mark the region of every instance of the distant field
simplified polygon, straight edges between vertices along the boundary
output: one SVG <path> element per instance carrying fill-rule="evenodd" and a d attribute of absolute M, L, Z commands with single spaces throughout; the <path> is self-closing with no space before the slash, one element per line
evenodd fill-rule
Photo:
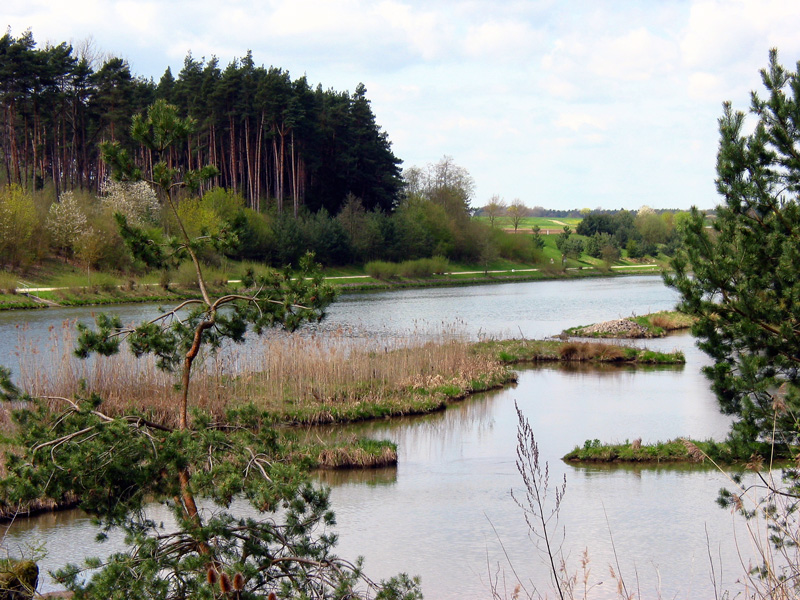
<path fill-rule="evenodd" d="M 561 231 L 565 225 L 569 225 L 574 232 L 576 225 L 582 220 L 579 218 L 559 218 L 537 217 L 525 217 L 519 222 L 518 230 L 530 230 L 535 224 L 542 230 L 557 230 Z M 509 217 L 499 217 L 495 219 L 495 227 L 500 227 L 506 229 L 513 229 L 513 223 Z M 489 222 L 489 218 L 484 216 L 478 216 L 477 219 L 484 222 Z"/>

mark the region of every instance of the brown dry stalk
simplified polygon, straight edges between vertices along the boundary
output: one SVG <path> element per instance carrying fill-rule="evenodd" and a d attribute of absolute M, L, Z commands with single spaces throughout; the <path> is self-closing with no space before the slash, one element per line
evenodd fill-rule
<path fill-rule="evenodd" d="M 247 345 L 225 348 L 215 355 L 201 353 L 196 359 L 192 382 L 193 405 L 220 418 L 229 407 L 251 402 L 264 409 L 278 413 L 301 408 L 340 408 L 365 402 L 391 401 L 404 391 L 448 385 L 464 388 L 474 379 L 498 375 L 505 368 L 492 358 L 475 353 L 458 332 L 446 331 L 436 335 L 413 333 L 402 339 L 374 341 L 354 340 L 346 330 L 322 335 L 276 333 Z M 54 330 L 45 348 L 34 348 L 24 342 L 21 333 L 19 386 L 34 395 L 71 397 L 79 393 L 94 392 L 104 399 L 104 411 L 111 415 L 123 414 L 133 408 L 144 411 L 161 422 L 175 425 L 175 407 L 179 405 L 181 394 L 175 387 L 178 375 L 158 371 L 151 357 L 135 358 L 126 352 L 110 357 L 94 357 L 86 362 L 71 355 L 74 337 L 72 324 L 66 322 L 60 331 Z"/>

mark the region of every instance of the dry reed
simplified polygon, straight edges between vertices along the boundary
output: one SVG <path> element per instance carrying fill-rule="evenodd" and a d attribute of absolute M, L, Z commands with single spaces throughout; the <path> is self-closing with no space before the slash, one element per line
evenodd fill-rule
<path fill-rule="evenodd" d="M 562 359 L 568 361 L 581 361 L 598 360 L 604 362 L 611 362 L 620 361 L 625 358 L 624 350 L 620 347 L 612 344 L 608 344 L 592 342 L 566 342 L 559 347 L 559 354 Z"/>
<path fill-rule="evenodd" d="M 655 313 L 649 316 L 649 320 L 652 326 L 656 328 L 660 328 L 666 331 L 673 331 L 690 328 L 696 319 L 688 315 L 673 311 Z"/>
<path fill-rule="evenodd" d="M 303 412 L 326 414 L 365 404 L 396 403 L 399 396 L 411 396 L 447 387 L 455 397 L 468 393 L 475 381 L 506 381 L 506 369 L 495 359 L 472 352 L 471 345 L 457 332 L 445 330 L 431 339 L 429 335 L 413 332 L 402 338 L 377 341 L 354 340 L 349 332 L 290 334 L 274 332 L 245 345 L 224 348 L 216 354 L 206 354 L 191 384 L 190 392 L 194 406 L 221 418 L 228 408 L 250 402 L 281 417 Z M 64 323 L 61 330 L 53 329 L 46 347 L 37 348 L 25 343 L 23 331 L 19 347 L 19 386 L 35 396 L 71 397 L 77 394 L 95 393 L 104 399 L 105 410 L 117 415 L 135 408 L 167 422 L 174 420 L 178 398 L 175 375 L 158 371 L 151 357 L 135 358 L 126 351 L 112 357 L 94 357 L 86 361 L 73 357 L 74 329 L 71 323 Z M 397 413 L 412 412 L 397 406 Z M 316 421 L 335 420 L 325 416 Z"/>

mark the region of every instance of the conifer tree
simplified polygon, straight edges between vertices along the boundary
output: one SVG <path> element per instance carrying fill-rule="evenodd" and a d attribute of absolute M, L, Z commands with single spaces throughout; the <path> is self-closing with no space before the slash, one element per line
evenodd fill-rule
<path fill-rule="evenodd" d="M 760 72 L 768 96 L 752 95 L 751 113 L 758 119 L 754 131 L 747 133 L 746 115 L 725 102 L 723 116 L 719 119 L 720 140 L 717 162 L 717 188 L 724 200 L 711 220 L 695 208 L 685 226 L 685 252 L 680 252 L 673 261 L 674 275 L 666 275 L 666 282 L 681 293 L 680 309 L 699 318 L 692 331 L 699 339 L 699 346 L 715 361 L 705 370 L 724 413 L 736 416 L 730 438 L 738 453 L 763 452 L 773 441 L 779 450 L 797 445 L 799 429 L 797 419 L 800 402 L 800 228 L 800 150 L 800 75 L 782 68 L 773 49 L 768 68 Z"/>
<path fill-rule="evenodd" d="M 254 288 L 214 297 L 205 280 L 198 252 L 204 243 L 222 245 L 234 241 L 229 234 L 191 238 L 181 222 L 178 209 L 179 191 L 216 174 L 212 167 L 183 172 L 169 165 L 170 149 L 191 134 L 194 121 L 178 117 L 177 108 L 159 100 L 143 115 L 134 117 L 130 135 L 144 147 L 141 154 L 152 161 L 152 167 L 141 168 L 117 142 L 103 146 L 104 157 L 117 179 L 132 180 L 143 177 L 160 192 L 179 225 L 179 235 L 161 244 L 147 237 L 146 231 L 116 214 L 122 236 L 135 256 L 152 266 L 164 266 L 188 259 L 194 266 L 201 298 L 191 299 L 136 327 L 124 327 L 118 318 L 99 315 L 94 330 L 82 326 L 76 352 L 80 356 L 117 354 L 124 339 L 135 356 L 153 354 L 160 369 L 179 372 L 179 398 L 173 414 L 162 416 L 135 411 L 111 415 L 96 395 L 74 398 L 30 398 L 11 385 L 7 370 L 0 370 L 0 398 L 23 403 L 14 413 L 18 433 L 6 462 L 8 475 L 0 484 L 1 498 L 10 503 L 48 496 L 58 501 L 72 497 L 106 529 L 123 528 L 132 550 L 113 555 L 105 561 L 89 560 L 85 566 L 96 570 L 86 583 L 80 566 L 68 566 L 57 575 L 78 598 L 249 599 L 269 597 L 334 598 L 366 597 L 418 599 L 418 583 L 403 575 L 379 586 L 363 576 L 360 562 L 350 563 L 332 553 L 336 537 L 326 530 L 334 521 L 326 492 L 305 483 L 301 472 L 287 459 L 269 415 L 251 406 L 231 408 L 223 418 L 191 407 L 191 383 L 194 364 L 202 349 L 214 353 L 226 342 L 242 343 L 248 329 L 260 334 L 276 326 L 291 330 L 308 321 L 321 319 L 334 294 L 307 256 L 295 278 L 290 273 L 261 275 Z M 176 524 L 171 530 L 147 517 L 146 504 L 156 500 L 170 507 Z M 228 510 L 235 498 L 246 499 L 256 517 L 236 515 Z M 282 523 L 262 513 L 281 509 Z M 215 504 L 213 509 L 202 509 L 203 502 Z"/>

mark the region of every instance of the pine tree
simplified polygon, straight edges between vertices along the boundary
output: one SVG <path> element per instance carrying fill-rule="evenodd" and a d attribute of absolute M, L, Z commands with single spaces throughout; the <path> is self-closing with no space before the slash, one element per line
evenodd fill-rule
<path fill-rule="evenodd" d="M 800 242 L 800 156 L 797 149 L 800 142 L 800 75 L 786 70 L 778 63 L 776 50 L 771 51 L 769 67 L 761 72 L 768 97 L 752 96 L 751 112 L 758 120 L 754 132 L 746 133 L 744 112 L 734 111 L 729 103 L 724 104 L 724 113 L 719 122 L 720 142 L 717 160 L 717 188 L 724 200 L 711 220 L 695 208 L 685 228 L 685 250 L 673 260 L 674 275 L 666 275 L 666 282 L 681 293 L 680 309 L 699 318 L 693 330 L 701 347 L 715 362 L 705 369 L 724 413 L 736 416 L 730 439 L 745 456 L 774 442 L 779 449 L 797 445 L 799 428 L 796 416 L 800 407 Z"/>
<path fill-rule="evenodd" d="M 191 382 L 194 363 L 202 349 L 215 353 L 225 342 L 242 343 L 248 330 L 260 333 L 279 327 L 291 330 L 308 321 L 321 319 L 334 294 L 306 256 L 297 275 L 270 273 L 259 277 L 254 289 L 213 297 L 205 281 L 198 252 L 206 242 L 220 246 L 235 241 L 227 234 L 191 238 L 179 217 L 179 191 L 214 175 L 213 167 L 182 171 L 169 165 L 170 149 L 192 135 L 194 120 L 178 116 L 176 107 L 159 100 L 143 115 L 135 116 L 130 133 L 155 160 L 151 169 L 138 166 L 118 142 L 104 145 L 104 156 L 116 178 L 126 180 L 147 179 L 160 193 L 179 224 L 180 235 L 160 246 L 121 214 L 116 215 L 122 236 L 136 257 L 154 267 L 190 260 L 194 267 L 201 295 L 133 328 L 123 327 L 118 318 L 99 315 L 95 328 L 81 327 L 76 353 L 80 356 L 117 354 L 124 339 L 135 356 L 153 355 L 160 369 L 179 372 L 180 399 L 173 414 L 162 417 L 144 413 L 108 414 L 100 397 L 34 399 L 21 394 L 9 381 L 7 370 L 0 370 L 0 396 L 8 401 L 24 401 L 13 416 L 17 425 L 16 452 L 9 453 L 6 462 L 8 475 L 0 485 L 5 501 L 22 501 L 37 497 L 78 498 L 80 507 L 96 517 L 104 528 L 122 527 L 132 548 L 103 562 L 89 560 L 86 566 L 97 570 L 86 583 L 78 566 L 68 566 L 58 576 L 78 598 L 264 598 L 275 592 L 280 597 L 342 598 L 355 596 L 357 587 L 376 593 L 378 598 L 418 599 L 418 583 L 402 575 L 381 587 L 363 576 L 360 562 L 349 563 L 331 553 L 336 538 L 324 530 L 334 522 L 326 491 L 310 486 L 281 451 L 281 441 L 268 415 L 251 406 L 232 409 L 222 418 L 191 408 Z M 177 526 L 170 532 L 146 517 L 145 504 L 156 500 L 170 506 Z M 281 508 L 283 520 L 235 516 L 227 510 L 236 497 L 247 499 L 257 514 Z M 214 501 L 216 510 L 202 511 L 199 500 Z"/>

